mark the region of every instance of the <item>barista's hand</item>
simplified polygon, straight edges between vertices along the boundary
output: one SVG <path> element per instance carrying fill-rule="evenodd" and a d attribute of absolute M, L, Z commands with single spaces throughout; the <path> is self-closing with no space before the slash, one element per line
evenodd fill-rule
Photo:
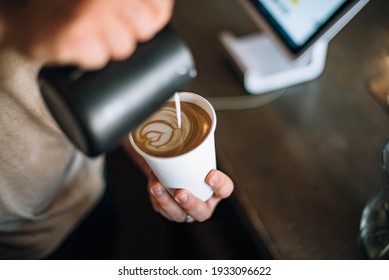
<path fill-rule="evenodd" d="M 217 205 L 221 200 L 230 196 L 234 188 L 234 185 L 231 179 L 225 174 L 217 170 L 212 170 L 208 175 L 206 179 L 207 184 L 209 184 L 214 191 L 214 195 L 210 199 L 205 202 L 198 199 L 185 189 L 176 190 L 173 198 L 153 175 L 150 176 L 148 187 L 152 204 L 154 209 L 166 218 L 172 221 L 181 222 L 205 221 L 211 217 Z M 185 219 L 188 213 L 192 217 L 188 220 Z"/>
<path fill-rule="evenodd" d="M 205 180 L 208 185 L 214 190 L 214 194 L 211 198 L 204 202 L 195 197 L 188 191 L 184 189 L 175 190 L 174 199 L 158 180 L 146 162 L 133 148 L 129 142 L 128 137 L 126 137 L 123 142 L 124 149 L 140 168 L 148 179 L 148 190 L 153 209 L 169 220 L 179 222 L 205 221 L 211 217 L 216 207 L 221 200 L 230 196 L 234 188 L 234 185 L 231 179 L 225 174 L 218 170 L 214 170 L 210 171 Z M 187 214 L 192 218 L 186 221 Z"/>
<path fill-rule="evenodd" d="M 0 44 L 14 48 L 29 58 L 46 63 L 69 64 L 76 64 L 85 68 L 100 68 L 111 59 L 123 59 L 129 56 L 134 51 L 137 43 L 151 39 L 170 19 L 172 12 L 174 0 L 29 0 L 25 1 L 7 0 L 0 0 Z"/>

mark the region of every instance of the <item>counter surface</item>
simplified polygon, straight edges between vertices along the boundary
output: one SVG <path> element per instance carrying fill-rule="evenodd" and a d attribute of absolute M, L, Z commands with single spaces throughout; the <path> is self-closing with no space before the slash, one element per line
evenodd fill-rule
<path fill-rule="evenodd" d="M 258 31 L 236 1 L 209 0 L 204 1 L 177 0 L 173 24 L 192 50 L 198 69 L 198 76 L 188 89 L 210 99 L 217 109 L 218 123 L 216 134 L 217 155 L 220 168 L 232 177 L 236 186 L 235 194 L 258 239 L 264 243 L 272 258 L 279 259 L 359 259 L 357 240 L 361 213 L 370 195 L 381 179 L 380 155 L 382 146 L 389 135 L 389 119 L 383 108 L 371 94 L 367 85 L 369 78 L 380 73 L 385 66 L 384 62 L 389 50 L 389 1 L 372 1 L 330 42 L 325 69 L 322 75 L 316 80 L 265 95 L 253 96 L 246 93 L 241 82 L 223 53 L 217 37 L 221 31 L 228 30 L 240 36 Z M 240 108 L 233 110 L 224 110 L 229 103 Z M 266 105 L 269 98 L 274 100 Z"/>

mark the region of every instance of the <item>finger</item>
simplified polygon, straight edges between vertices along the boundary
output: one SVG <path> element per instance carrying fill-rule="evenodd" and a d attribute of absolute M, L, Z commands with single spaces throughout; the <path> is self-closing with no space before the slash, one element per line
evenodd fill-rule
<path fill-rule="evenodd" d="M 101 35 L 102 39 L 106 44 L 110 54 L 110 58 L 114 60 L 121 60 L 126 58 L 130 56 L 134 51 L 136 47 L 136 41 L 133 34 L 133 30 L 128 30 L 128 26 L 123 20 L 118 17 L 111 17 L 109 21 L 104 23 L 101 29 L 102 34 Z"/>
<path fill-rule="evenodd" d="M 205 180 L 208 185 L 210 185 L 214 192 L 214 197 L 221 198 L 226 198 L 230 196 L 234 188 L 234 185 L 231 179 L 227 175 L 222 172 L 218 170 L 214 170 L 210 171 Z"/>
<path fill-rule="evenodd" d="M 121 10 L 121 14 L 120 14 L 124 21 L 128 23 L 128 26 L 130 26 L 135 38 L 140 41 L 146 41 L 152 38 L 152 37 L 156 31 L 155 30 L 153 15 L 151 10 L 145 2 L 140 0 L 132 1 L 131 7 L 125 7 Z"/>
<path fill-rule="evenodd" d="M 89 47 L 85 47 L 82 51 L 80 48 L 78 54 L 68 59 L 64 59 L 64 62 L 69 61 L 76 64 L 83 69 L 87 69 L 92 70 L 99 69 L 105 66 L 109 62 L 109 57 L 107 49 L 99 41 L 94 44 L 89 44 Z M 77 54 L 77 51 L 72 52 Z"/>
<path fill-rule="evenodd" d="M 155 211 L 161 215 L 165 218 L 170 221 L 173 221 L 169 215 L 161 208 L 160 207 L 156 199 L 150 194 L 150 200 L 154 211 Z"/>
<path fill-rule="evenodd" d="M 151 169 L 150 169 L 148 177 L 149 177 L 148 187 L 150 200 L 154 211 L 158 212 L 160 214 L 168 220 L 171 221 L 173 221 L 171 217 L 162 209 L 159 203 L 155 197 L 155 195 L 159 193 L 159 189 L 155 189 L 159 187 L 158 184 L 161 185 L 154 173 L 153 173 Z"/>
<path fill-rule="evenodd" d="M 105 65 L 109 59 L 109 51 L 106 46 L 101 40 L 101 35 L 95 30 L 88 30 L 88 32 L 80 32 L 83 30 L 87 30 L 81 26 L 78 28 L 73 28 L 65 32 L 61 36 L 57 38 L 54 44 L 52 53 L 56 63 L 67 64 L 74 64 L 78 65 L 82 68 L 91 69 L 98 69 Z"/>
<path fill-rule="evenodd" d="M 148 0 L 149 4 L 153 11 L 154 19 L 157 25 L 158 30 L 159 29 L 166 25 L 171 19 L 173 11 L 175 1 L 173 0 Z"/>
<path fill-rule="evenodd" d="M 173 4 L 172 6 L 171 0 L 147 0 L 149 1 L 142 0 L 134 1 L 133 0 L 131 8 L 127 8 L 122 9 L 122 15 L 126 20 L 133 28 L 136 37 L 138 41 L 144 42 L 150 40 L 161 28 L 167 24 L 171 17 Z"/>
<path fill-rule="evenodd" d="M 183 222 L 187 213 L 177 204 L 169 193 L 162 185 L 162 184 L 157 181 L 156 181 L 149 184 L 149 190 L 150 194 L 154 197 L 155 201 L 158 205 L 159 209 L 165 213 L 171 220 L 178 222 Z"/>
<path fill-rule="evenodd" d="M 202 222 L 210 218 L 217 203 L 217 200 L 221 199 L 210 199 L 211 202 L 205 202 L 199 199 L 192 194 L 188 191 L 184 189 L 180 189 L 175 191 L 174 196 L 175 201 L 178 203 L 185 213 L 189 214 L 194 220 Z"/>

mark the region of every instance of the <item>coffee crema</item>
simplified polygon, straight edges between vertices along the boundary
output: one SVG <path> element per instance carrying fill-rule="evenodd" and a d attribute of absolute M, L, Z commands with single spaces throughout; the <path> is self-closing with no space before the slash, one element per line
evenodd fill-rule
<path fill-rule="evenodd" d="M 181 129 L 178 125 L 175 104 L 174 102 L 168 102 L 132 132 L 132 136 L 135 143 L 141 150 L 150 155 L 160 157 L 171 157 L 180 155 L 190 151 L 199 145 L 206 137 L 210 130 L 212 122 L 211 118 L 206 111 L 197 105 L 189 102 L 181 101 Z"/>

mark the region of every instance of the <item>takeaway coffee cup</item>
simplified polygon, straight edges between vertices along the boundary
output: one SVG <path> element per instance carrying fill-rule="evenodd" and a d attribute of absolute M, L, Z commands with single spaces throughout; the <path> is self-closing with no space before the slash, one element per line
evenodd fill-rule
<path fill-rule="evenodd" d="M 213 190 L 204 182 L 207 175 L 212 169 L 216 169 L 216 160 L 214 138 L 214 134 L 216 126 L 216 115 L 214 110 L 210 103 L 205 99 L 197 94 L 186 92 L 179 93 L 181 108 L 181 128 L 178 127 L 178 122 L 175 105 L 173 99 L 171 99 L 155 113 L 134 130 L 130 134 L 130 141 L 135 150 L 144 158 L 159 180 L 171 194 L 177 189 L 183 188 L 188 190 L 195 196 L 204 201 L 208 200 L 213 194 Z"/>

